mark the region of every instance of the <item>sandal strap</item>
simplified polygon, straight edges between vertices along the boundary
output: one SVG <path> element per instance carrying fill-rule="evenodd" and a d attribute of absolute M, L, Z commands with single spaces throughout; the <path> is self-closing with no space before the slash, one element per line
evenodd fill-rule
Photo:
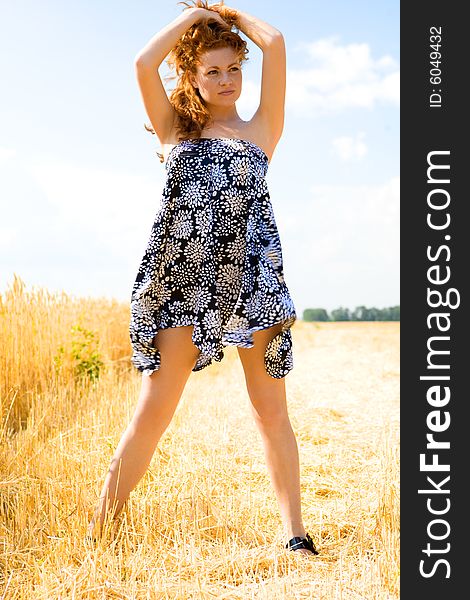
<path fill-rule="evenodd" d="M 314 544 L 312 539 L 307 532 L 305 537 L 295 536 L 289 540 L 285 547 L 290 549 L 294 551 L 300 548 L 305 548 L 309 550 L 317 556 L 318 552 Z"/>

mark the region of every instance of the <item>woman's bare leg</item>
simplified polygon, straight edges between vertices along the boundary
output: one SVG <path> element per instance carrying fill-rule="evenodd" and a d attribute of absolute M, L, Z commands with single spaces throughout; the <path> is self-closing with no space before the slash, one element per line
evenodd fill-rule
<path fill-rule="evenodd" d="M 281 329 L 281 324 L 254 333 L 254 346 L 250 348 L 237 347 L 244 371 L 248 393 L 251 401 L 251 407 L 256 424 L 262 438 L 268 470 L 279 504 L 288 539 L 297 536 L 305 537 L 305 529 L 302 521 L 301 510 L 299 457 L 296 439 L 289 419 L 286 401 L 285 378 L 274 379 L 266 371 L 264 357 L 267 344 Z M 308 549 L 300 549 L 295 551 L 312 555 Z"/>
<path fill-rule="evenodd" d="M 160 368 L 150 376 L 143 375 L 141 389 L 135 412 L 118 445 L 113 457 L 102 488 L 98 505 L 88 529 L 89 534 L 93 536 L 98 522 L 100 533 L 107 515 L 114 517 L 118 515 L 131 492 L 145 473 L 154 453 L 159 440 L 171 421 L 190 374 L 199 354 L 199 350 L 193 344 L 191 338 L 193 326 L 185 326 L 159 330 L 153 343 L 159 349 L 161 356 Z"/>

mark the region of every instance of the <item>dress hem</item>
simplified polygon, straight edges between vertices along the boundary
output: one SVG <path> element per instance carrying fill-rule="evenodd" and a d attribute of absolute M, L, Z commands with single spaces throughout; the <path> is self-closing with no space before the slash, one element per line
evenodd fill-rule
<path fill-rule="evenodd" d="M 297 319 L 296 313 L 294 312 L 277 319 L 269 324 L 244 330 L 230 331 L 230 335 L 247 334 L 248 340 L 232 341 L 221 341 L 221 347 L 234 346 L 249 348 L 254 347 L 253 334 L 257 331 L 267 329 L 281 323 L 282 327 L 281 331 L 272 338 L 268 343 L 265 350 L 264 360 L 266 372 L 275 379 L 280 379 L 292 370 L 293 366 L 291 329 Z M 161 356 L 159 350 L 153 346 L 153 341 L 159 330 L 185 326 L 197 326 L 197 321 L 194 317 L 169 327 L 158 327 L 147 335 L 145 340 L 140 339 L 141 345 L 148 347 L 151 357 L 140 351 L 134 351 L 131 360 L 134 366 L 144 375 L 150 376 L 161 367 Z M 206 352 L 193 340 L 193 344 L 201 351 L 192 370 L 194 372 L 200 371 L 210 365 L 212 361 L 221 362 L 224 357 L 223 347 L 216 349 L 212 352 Z"/>

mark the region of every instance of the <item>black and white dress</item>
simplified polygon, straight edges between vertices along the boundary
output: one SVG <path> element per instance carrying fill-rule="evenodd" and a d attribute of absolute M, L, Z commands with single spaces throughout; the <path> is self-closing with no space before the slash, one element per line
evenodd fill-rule
<path fill-rule="evenodd" d="M 144 374 L 149 375 L 160 368 L 161 353 L 152 344 L 158 329 L 181 326 L 193 325 L 192 342 L 201 351 L 192 371 L 198 371 L 211 364 L 213 359 L 220 362 L 224 356 L 223 348 L 229 344 L 247 348 L 253 347 L 253 332 L 282 322 L 282 330 L 268 344 L 265 354 L 265 371 L 274 378 L 283 378 L 293 367 L 291 327 L 297 318 L 295 308 L 284 279 L 281 243 L 265 178 L 268 168 L 268 158 L 263 150 L 252 141 L 220 137 L 183 140 L 171 149 L 165 165 L 167 177 L 148 243 L 133 286 L 131 301 L 130 337 L 133 350 L 132 364 Z"/>

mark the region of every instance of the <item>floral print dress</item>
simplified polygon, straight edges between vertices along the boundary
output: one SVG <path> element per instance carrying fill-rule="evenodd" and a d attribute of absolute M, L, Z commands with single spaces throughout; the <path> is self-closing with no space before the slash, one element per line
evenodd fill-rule
<path fill-rule="evenodd" d="M 198 371 L 211 364 L 212 360 L 221 361 L 224 355 L 223 348 L 229 344 L 249 348 L 253 346 L 253 332 L 282 322 L 282 329 L 267 345 L 264 358 L 266 373 L 275 378 L 282 378 L 293 368 L 291 328 L 296 319 L 296 311 L 284 279 L 281 244 L 265 178 L 268 168 L 268 158 L 263 150 L 253 142 L 236 138 L 221 138 L 185 139 L 171 149 L 165 165 L 167 177 L 148 243 L 134 283 L 131 298 L 130 338 L 133 350 L 132 363 L 143 374 L 150 375 L 160 368 L 161 356 L 153 341 L 159 329 L 193 325 L 192 342 L 201 351 L 192 371 Z"/>

